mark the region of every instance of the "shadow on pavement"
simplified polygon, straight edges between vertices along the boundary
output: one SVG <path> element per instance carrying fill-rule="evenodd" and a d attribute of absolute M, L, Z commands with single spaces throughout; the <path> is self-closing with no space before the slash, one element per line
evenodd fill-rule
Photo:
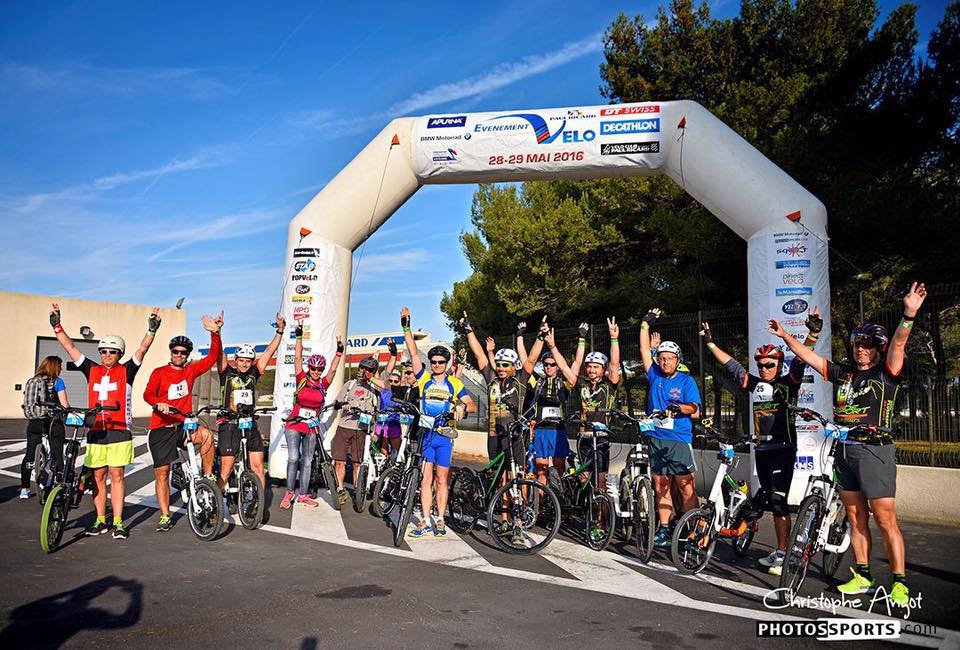
<path fill-rule="evenodd" d="M 0 647 L 58 648 L 68 641 L 78 632 L 85 629 L 100 630 L 129 627 L 136 624 L 141 618 L 143 601 L 143 585 L 136 580 L 122 580 L 114 576 L 108 576 L 73 589 L 36 600 L 16 608 L 9 615 L 9 623 L 0 633 Z M 118 613 L 92 603 L 112 589 L 118 589 L 127 600 L 125 609 Z"/>
<path fill-rule="evenodd" d="M 20 489 L 19 485 L 12 485 L 0 489 L 0 504 L 19 498 Z M 36 498 L 35 493 L 31 500 L 35 502 Z"/>

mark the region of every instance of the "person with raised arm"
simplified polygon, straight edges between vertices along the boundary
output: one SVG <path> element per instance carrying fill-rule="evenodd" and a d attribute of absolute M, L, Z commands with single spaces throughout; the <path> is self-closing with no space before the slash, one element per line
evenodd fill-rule
<path fill-rule="evenodd" d="M 891 340 L 885 327 L 870 322 L 858 324 L 849 335 L 853 359 L 846 364 L 829 361 L 798 341 L 775 319 L 769 321 L 769 331 L 783 340 L 794 353 L 833 385 L 834 423 L 851 429 L 835 459 L 841 494 L 851 528 L 851 543 L 855 558 L 852 580 L 837 587 L 841 593 L 849 595 L 873 593 L 878 582 L 873 578 L 869 563 L 872 546 L 869 522 L 871 512 L 880 530 L 893 577 L 889 598 L 896 606 L 907 607 L 911 601 L 906 579 L 905 543 L 896 518 L 896 451 L 892 436 L 881 430 L 891 428 L 905 357 L 905 348 L 919 310 L 927 294 L 924 284 L 914 282 L 903 298 L 903 314 Z"/>

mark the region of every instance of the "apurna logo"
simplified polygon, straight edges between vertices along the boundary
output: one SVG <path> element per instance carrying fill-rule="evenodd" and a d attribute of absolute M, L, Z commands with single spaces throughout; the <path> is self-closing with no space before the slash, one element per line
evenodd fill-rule
<path fill-rule="evenodd" d="M 539 114 L 523 113 L 498 116 L 477 124 L 473 130 L 479 133 L 494 132 L 492 133 L 523 131 L 530 128 L 534 131 L 538 144 L 549 144 L 554 142 L 563 131 L 566 121 L 565 119 L 558 129 L 552 135 L 545 120 Z M 509 119 L 522 120 L 522 123 L 504 123 L 500 121 Z"/>
<path fill-rule="evenodd" d="M 428 119 L 427 128 L 439 128 L 460 127 L 464 127 L 466 122 L 466 118 L 465 114 L 460 116 L 434 117 Z"/>

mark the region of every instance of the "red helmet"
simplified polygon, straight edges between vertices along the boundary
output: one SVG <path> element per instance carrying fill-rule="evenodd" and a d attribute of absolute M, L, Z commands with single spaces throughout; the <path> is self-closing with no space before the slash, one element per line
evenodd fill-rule
<path fill-rule="evenodd" d="M 768 344 L 758 347 L 754 356 L 755 361 L 764 358 L 769 358 L 774 359 L 779 362 L 784 362 L 784 352 L 779 346 L 775 346 L 771 344 Z"/>

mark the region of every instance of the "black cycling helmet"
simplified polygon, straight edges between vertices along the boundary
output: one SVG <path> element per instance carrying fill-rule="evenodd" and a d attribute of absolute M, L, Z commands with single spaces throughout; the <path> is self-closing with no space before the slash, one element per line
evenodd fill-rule
<path fill-rule="evenodd" d="M 874 345 L 881 351 L 885 350 L 889 341 L 889 337 L 886 328 L 882 325 L 871 323 L 863 323 L 858 325 L 851 331 L 850 338 L 851 346 L 858 338 L 865 337 L 869 338 L 874 341 Z"/>
<path fill-rule="evenodd" d="M 183 347 L 187 349 L 188 353 L 193 352 L 193 343 L 188 337 L 181 335 L 172 338 L 169 343 L 169 349 L 171 350 L 175 347 Z"/>
<path fill-rule="evenodd" d="M 358 365 L 359 369 L 368 371 L 372 373 L 376 372 L 379 367 L 379 363 L 373 356 L 362 359 Z"/>
<path fill-rule="evenodd" d="M 444 346 L 436 345 L 428 350 L 427 357 L 428 361 L 436 356 L 440 356 L 448 363 L 451 359 L 451 353 L 449 349 Z"/>

